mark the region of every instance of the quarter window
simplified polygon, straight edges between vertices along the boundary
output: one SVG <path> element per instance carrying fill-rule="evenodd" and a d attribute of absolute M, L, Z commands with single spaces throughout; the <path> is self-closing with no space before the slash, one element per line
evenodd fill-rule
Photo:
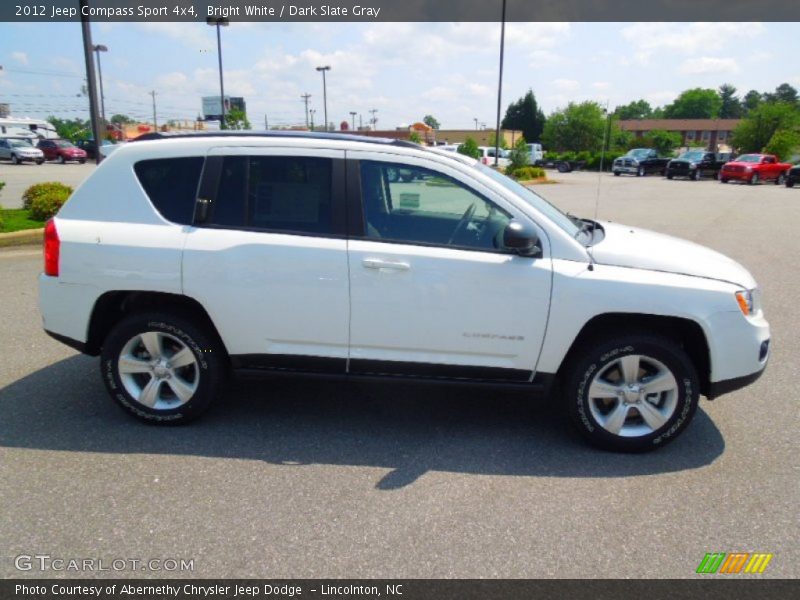
<path fill-rule="evenodd" d="M 482 250 L 500 250 L 503 229 L 511 219 L 511 215 L 457 181 L 445 175 L 426 169 L 407 165 L 367 161 L 361 161 L 361 180 L 367 238 L 379 240 L 470 248 Z"/>
<path fill-rule="evenodd" d="M 198 184 L 204 160 L 202 156 L 179 158 L 155 159 L 137 162 L 134 166 L 135 173 L 150 200 L 161 215 L 166 219 L 175 223 L 187 225 L 191 224 L 192 220 Z"/>

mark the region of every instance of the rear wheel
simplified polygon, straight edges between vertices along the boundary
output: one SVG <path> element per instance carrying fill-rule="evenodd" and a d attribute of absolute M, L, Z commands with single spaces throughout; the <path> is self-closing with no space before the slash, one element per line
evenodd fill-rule
<path fill-rule="evenodd" d="M 795 183 L 794 179 L 790 177 L 788 177 L 787 179 L 786 177 L 785 185 L 787 188 L 791 188 L 794 187 Z"/>
<path fill-rule="evenodd" d="M 131 315 L 115 326 L 104 343 L 101 355 L 101 370 L 106 387 L 113 399 L 129 413 L 146 422 L 165 424 L 177 424 L 195 419 L 207 410 L 216 396 L 224 375 L 224 361 L 221 350 L 211 334 L 202 327 L 173 314 L 156 312 Z"/>
<path fill-rule="evenodd" d="M 567 407 L 574 424 L 582 435 L 593 445 L 608 450 L 628 452 L 641 452 L 655 449 L 675 439 L 688 425 L 696 410 L 699 398 L 699 381 L 695 368 L 685 352 L 680 346 L 668 338 L 643 334 L 639 335 L 626 335 L 590 343 L 572 363 L 567 375 L 565 388 Z"/>
<path fill-rule="evenodd" d="M 18 165 L 20 164 L 20 161 L 17 155 L 16 154 L 12 154 L 11 161 L 13 164 Z"/>
<path fill-rule="evenodd" d="M 720 176 L 719 181 L 723 184 L 727 184 L 729 180 L 727 178 L 723 177 Z"/>
<path fill-rule="evenodd" d="M 672 180 L 674 176 L 672 175 L 674 174 L 668 173 L 667 172 L 667 176 L 666 174 L 667 179 Z"/>
<path fill-rule="evenodd" d="M 63 155 L 59 155 L 57 160 L 59 164 L 65 164 L 65 158 Z"/>

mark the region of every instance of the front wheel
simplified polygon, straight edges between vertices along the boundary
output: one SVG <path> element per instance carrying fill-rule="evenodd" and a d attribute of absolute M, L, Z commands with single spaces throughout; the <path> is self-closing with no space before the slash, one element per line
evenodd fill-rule
<path fill-rule="evenodd" d="M 758 184 L 760 180 L 760 177 L 758 173 L 753 173 L 748 183 L 752 185 Z"/>
<path fill-rule="evenodd" d="M 57 159 L 57 162 L 60 164 L 65 164 L 66 161 L 64 156 L 63 155 L 59 155 Z"/>
<path fill-rule="evenodd" d="M 775 185 L 784 185 L 786 178 L 785 176 L 782 172 L 775 181 Z"/>
<path fill-rule="evenodd" d="M 694 181 L 699 181 L 701 178 L 701 172 L 698 168 L 697 170 L 695 170 L 692 177 Z"/>
<path fill-rule="evenodd" d="M 589 344 L 572 363 L 567 375 L 565 390 L 568 411 L 579 432 L 592 444 L 603 449 L 626 452 L 640 452 L 652 450 L 671 442 L 687 427 L 696 410 L 699 398 L 699 381 L 695 368 L 685 352 L 678 344 L 665 337 L 645 335 L 629 335 Z"/>
<path fill-rule="evenodd" d="M 719 180 L 722 184 L 727 184 L 729 180 L 728 179 L 724 177 L 720 177 Z"/>
<path fill-rule="evenodd" d="M 20 163 L 20 160 L 16 154 L 12 154 L 11 160 L 12 164 L 17 165 L 21 164 Z"/>
<path fill-rule="evenodd" d="M 613 175 L 617 177 L 619 177 L 621 175 L 620 171 L 615 170 L 614 172 L 613 170 Z"/>
<path fill-rule="evenodd" d="M 644 177 L 646 173 L 644 167 L 639 167 L 637 174 L 638 177 Z"/>
<path fill-rule="evenodd" d="M 785 185 L 787 188 L 791 188 L 794 187 L 795 183 L 794 179 L 790 177 L 788 177 L 787 179 L 786 177 Z"/>
<path fill-rule="evenodd" d="M 107 389 L 114 400 L 129 413 L 146 422 L 164 424 L 177 424 L 195 419 L 208 409 L 218 392 L 225 370 L 221 349 L 212 335 L 201 326 L 172 314 L 155 312 L 128 316 L 114 327 L 104 343 L 101 355 L 101 372 Z"/>
<path fill-rule="evenodd" d="M 667 173 L 666 177 L 668 178 L 666 179 L 672 180 L 674 176 L 673 175 L 672 173 Z"/>

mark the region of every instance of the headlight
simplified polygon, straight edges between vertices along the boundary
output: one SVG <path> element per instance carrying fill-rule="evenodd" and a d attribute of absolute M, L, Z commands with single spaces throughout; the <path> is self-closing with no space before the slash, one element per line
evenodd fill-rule
<path fill-rule="evenodd" d="M 753 315 L 759 308 L 758 295 L 758 289 L 756 288 L 750 290 L 736 291 L 735 296 L 740 309 L 745 316 Z"/>
<path fill-rule="evenodd" d="M 632 159 L 632 163 L 634 166 L 638 166 L 639 162 L 637 159 Z"/>
<path fill-rule="evenodd" d="M 746 172 L 750 172 L 752 171 L 752 167 L 748 167 L 750 166 L 746 167 L 745 166 L 745 170 Z"/>
<path fill-rule="evenodd" d="M 697 164 L 693 162 L 690 162 L 689 165 L 689 167 L 693 169 L 697 167 Z"/>

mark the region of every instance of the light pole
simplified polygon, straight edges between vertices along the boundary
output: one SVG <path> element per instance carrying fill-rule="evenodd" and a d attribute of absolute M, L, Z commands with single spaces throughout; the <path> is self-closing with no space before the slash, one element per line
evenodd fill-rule
<path fill-rule="evenodd" d="M 107 52 L 108 50 L 107 46 L 100 44 L 92 46 L 97 58 L 97 62 L 99 81 L 100 95 L 101 117 L 104 124 L 105 124 L 106 120 L 104 102 L 104 94 L 101 63 L 100 56 L 100 52 Z"/>
<path fill-rule="evenodd" d="M 358 114 L 354 111 L 352 111 L 349 113 L 351 116 L 351 126 L 353 131 L 356 131 L 355 122 L 355 116 Z"/>
<path fill-rule="evenodd" d="M 323 101 L 324 107 L 325 129 L 326 132 L 329 131 L 327 109 L 326 81 L 326 72 L 332 69 L 328 64 L 327 66 L 320 66 L 316 67 L 316 70 L 322 73 L 323 83 Z"/>
<path fill-rule="evenodd" d="M 224 92 L 223 75 L 220 28 L 229 25 L 229 19 L 222 17 L 207 17 L 206 21 L 209 26 L 215 26 L 216 28 L 218 51 L 218 63 L 219 69 L 220 91 L 221 117 L 220 128 L 225 130 L 225 111 Z"/>
<path fill-rule="evenodd" d="M 316 111 L 316 109 L 311 109 L 309 110 L 310 118 L 310 130 L 313 132 L 315 128 L 314 123 L 314 115 Z"/>
<path fill-rule="evenodd" d="M 478 118 L 474 118 L 475 125 L 475 129 L 477 132 L 478 128 L 479 120 Z"/>
<path fill-rule="evenodd" d="M 87 82 L 87 88 L 89 99 L 90 116 L 92 133 L 97 147 L 96 158 L 97 165 L 101 163 L 102 157 L 100 150 L 102 143 L 102 135 L 103 133 L 97 108 L 98 108 L 97 90 L 95 82 L 95 77 L 94 62 L 92 54 L 93 47 L 90 24 L 88 7 L 88 0 L 80 0 L 81 14 L 81 21 Z"/>
<path fill-rule="evenodd" d="M 306 127 L 308 130 L 309 124 L 309 113 L 308 102 L 311 96 L 310 94 L 306 93 L 302 95 L 301 94 L 301 98 L 304 102 L 305 106 L 305 121 Z"/>
<path fill-rule="evenodd" d="M 495 158 L 494 165 L 497 169 L 499 162 L 500 130 L 500 117 L 503 77 L 504 47 L 506 10 L 506 0 L 503 0 L 502 5 L 501 35 L 500 46 L 499 69 L 499 76 L 497 100 L 496 130 L 495 149 Z"/>

